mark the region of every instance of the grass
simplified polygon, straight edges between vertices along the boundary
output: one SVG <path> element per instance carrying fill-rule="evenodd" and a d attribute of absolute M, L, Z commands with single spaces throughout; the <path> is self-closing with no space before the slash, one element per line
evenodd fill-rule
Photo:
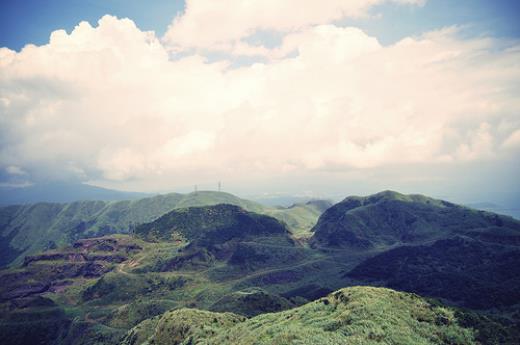
<path fill-rule="evenodd" d="M 189 309 L 182 309 L 166 313 L 161 318 L 152 337 L 152 342 L 157 345 L 176 344 L 235 344 L 239 345 L 340 344 L 439 344 L 462 345 L 477 344 L 475 330 L 460 325 L 456 311 L 425 300 L 415 295 L 393 291 L 388 289 L 367 287 L 353 287 L 337 291 L 323 298 L 300 307 L 281 312 L 264 314 L 245 320 L 231 313 L 218 313 Z"/>

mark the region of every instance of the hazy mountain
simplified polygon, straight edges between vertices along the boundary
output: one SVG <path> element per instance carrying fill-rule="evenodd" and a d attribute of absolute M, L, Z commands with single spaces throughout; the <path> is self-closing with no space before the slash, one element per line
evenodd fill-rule
<path fill-rule="evenodd" d="M 146 193 L 127 192 L 108 189 L 80 183 L 70 183 L 57 182 L 53 183 L 37 184 L 24 187 L 0 187 L 0 205 L 29 204 L 41 202 L 62 203 L 66 203 L 75 201 L 92 200 L 96 200 L 111 201 L 136 199 L 146 197 Z"/>
<path fill-rule="evenodd" d="M 509 202 L 508 206 L 505 206 L 490 202 L 480 202 L 470 203 L 466 204 L 466 206 L 477 209 L 483 210 L 500 214 L 507 215 L 511 216 L 517 219 L 520 219 L 520 209 L 518 200 Z"/>

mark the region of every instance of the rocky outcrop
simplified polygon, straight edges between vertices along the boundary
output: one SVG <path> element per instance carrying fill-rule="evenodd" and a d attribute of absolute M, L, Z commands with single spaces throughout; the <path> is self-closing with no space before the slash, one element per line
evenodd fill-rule
<path fill-rule="evenodd" d="M 0 275 L 0 279 L 3 283 L 0 288 L 0 301 L 9 301 L 50 292 L 61 292 L 73 284 L 75 278 L 97 278 L 113 269 L 114 265 L 126 261 L 131 254 L 142 249 L 128 238 L 117 238 L 103 237 L 82 240 L 75 242 L 72 247 L 61 250 L 55 250 L 37 255 L 28 256 L 24 259 L 22 271 L 7 271 Z"/>

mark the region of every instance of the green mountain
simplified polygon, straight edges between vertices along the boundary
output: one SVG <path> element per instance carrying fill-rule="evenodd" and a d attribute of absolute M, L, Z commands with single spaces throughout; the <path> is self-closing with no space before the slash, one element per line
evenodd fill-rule
<path fill-rule="evenodd" d="M 260 264 L 269 259 L 269 256 L 255 255 L 255 250 L 251 248 L 251 243 L 258 248 L 259 253 L 263 248 L 267 251 L 275 251 L 285 247 L 290 248 L 294 246 L 290 233 L 283 223 L 271 217 L 247 211 L 237 206 L 226 204 L 213 205 L 215 206 L 193 207 L 174 210 L 149 223 L 138 226 L 134 232 L 136 237 L 149 241 L 165 241 L 186 242 L 190 244 L 182 250 L 182 255 L 175 256 L 169 261 L 165 262 L 163 269 L 177 269 L 187 264 L 193 265 L 194 258 L 199 265 L 205 261 L 209 264 L 216 260 L 224 260 L 233 265 L 245 265 Z"/>
<path fill-rule="evenodd" d="M 233 239 L 240 239 L 244 240 L 250 237 L 284 235 L 288 237 L 289 233 L 285 226 L 275 219 L 268 216 L 246 211 L 238 206 L 227 204 L 201 207 L 192 207 L 174 210 L 149 223 L 138 226 L 133 233 L 137 236 L 149 241 L 158 241 L 185 240 L 191 242 L 206 242 L 207 247 L 222 244 Z"/>
<path fill-rule="evenodd" d="M 345 278 L 353 280 L 349 284 L 364 284 L 379 285 L 445 299 L 452 303 L 474 308 L 487 309 L 495 307 L 508 307 L 520 303 L 520 270 L 520 222 L 510 217 L 472 209 L 419 195 L 404 195 L 394 192 L 383 192 L 367 197 L 349 197 L 325 211 L 315 226 L 311 244 L 317 248 L 349 253 L 353 251 L 367 258 L 345 274 Z"/>
<path fill-rule="evenodd" d="M 234 345 L 261 344 L 278 345 L 301 344 L 455 344 L 489 344 L 508 339 L 500 328 L 490 331 L 490 327 L 495 326 L 491 320 L 470 323 L 471 315 L 410 294 L 380 288 L 364 287 L 354 287 L 339 290 L 325 297 L 297 308 L 275 313 L 268 313 L 247 319 L 231 313 L 217 313 L 193 309 L 180 309 L 163 314 L 160 318 L 152 321 L 146 321 L 130 331 L 121 344 L 126 345 L 151 344 L 160 345 L 183 344 L 227 344 Z"/>
<path fill-rule="evenodd" d="M 179 196 L 175 206 L 149 221 L 127 227 L 129 233 L 74 240 L 68 236 L 64 246 L 25 256 L 20 265 L 0 271 L 0 339 L 9 344 L 85 345 L 90 344 L 158 344 L 167 343 L 236 344 L 345 343 L 506 344 L 520 342 L 519 282 L 520 250 L 518 222 L 511 218 L 467 208 L 427 197 L 385 192 L 364 198 L 350 197 L 322 213 L 312 232 L 297 232 L 268 213 L 312 208 L 319 211 L 327 207 L 321 203 L 301 204 L 285 209 L 263 209 L 262 214 L 246 209 L 256 206 L 243 201 L 242 207 L 236 204 L 192 205 L 230 198 L 228 194 L 198 192 L 201 195 Z M 340 288 L 359 285 L 381 286 L 417 293 L 423 297 L 383 289 L 353 288 L 330 294 Z M 61 219 L 74 219 L 75 211 L 70 209 Z M 134 217 L 149 212 L 136 205 Z M 426 298 L 440 298 L 447 307 Z M 150 205 L 150 200 L 145 199 L 142 205 Z"/>
<path fill-rule="evenodd" d="M 327 209 L 332 206 L 332 203 L 326 200 L 312 200 L 304 203 L 297 203 L 285 208 L 280 207 L 267 210 L 265 213 L 282 221 L 290 228 L 295 237 L 302 238 L 310 237 L 312 234 L 310 231 L 315 224 L 320 215 Z"/>
<path fill-rule="evenodd" d="M 479 211 L 440 200 L 433 199 L 420 195 L 405 195 L 390 191 L 386 191 L 366 197 L 349 197 L 330 208 L 321 216 L 313 230 L 314 234 L 311 240 L 311 244 L 316 247 L 330 247 L 360 249 L 387 248 L 394 246 L 409 244 L 419 244 L 456 235 L 463 235 L 493 241 L 513 241 L 520 245 L 520 221 L 507 216 L 502 216 L 489 212 Z M 490 237 L 498 237 L 493 240 Z"/>
<path fill-rule="evenodd" d="M 64 204 L 48 203 L 41 203 L 30 205 L 19 205 L 0 207 L 0 267 L 20 265 L 24 256 L 34 254 L 41 251 L 71 244 L 77 239 L 100 236 L 117 233 L 128 233 L 139 224 L 149 222 L 176 208 L 181 208 L 221 204 L 230 204 L 239 206 L 249 211 L 271 215 L 287 223 L 291 231 L 299 233 L 308 233 L 321 213 L 317 208 L 311 205 L 306 205 L 290 208 L 271 208 L 221 192 L 202 191 L 186 194 L 180 194 L 174 193 L 135 200 L 109 202 L 101 201 L 81 201 Z"/>

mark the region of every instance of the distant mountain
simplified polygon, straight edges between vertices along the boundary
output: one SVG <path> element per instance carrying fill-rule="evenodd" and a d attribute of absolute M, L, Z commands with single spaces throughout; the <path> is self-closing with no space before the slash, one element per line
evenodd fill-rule
<path fill-rule="evenodd" d="M 288 225 L 295 236 L 301 238 L 310 237 L 311 233 L 310 231 L 315 224 L 319 216 L 327 209 L 332 206 L 332 202 L 325 200 L 313 200 L 305 202 L 292 204 L 290 207 L 281 207 L 269 209 L 265 213 L 285 222 Z"/>
<path fill-rule="evenodd" d="M 473 208 L 487 211 L 510 216 L 520 220 L 520 203 L 517 201 L 513 201 L 508 203 L 508 207 L 500 205 L 490 202 L 479 202 L 466 204 L 466 206 Z"/>
<path fill-rule="evenodd" d="M 300 196 L 286 195 L 275 194 L 271 195 L 254 195 L 249 197 L 250 199 L 260 203 L 267 206 L 278 207 L 288 207 L 294 204 L 303 204 L 311 200 L 317 199 L 315 198 L 307 196 Z"/>
<path fill-rule="evenodd" d="M 149 196 L 149 194 L 144 193 L 128 192 L 113 190 L 80 183 L 47 183 L 45 184 L 36 184 L 25 187 L 0 187 L 0 206 L 4 205 L 27 204 L 42 202 L 65 203 L 77 201 L 92 200 L 113 201 L 137 199 Z"/>
<path fill-rule="evenodd" d="M 308 233 L 321 213 L 320 209 L 312 205 L 304 205 L 292 208 L 270 208 L 251 201 L 239 198 L 229 193 L 208 191 L 200 191 L 187 194 L 173 193 L 133 200 L 115 201 L 80 201 L 69 203 L 42 203 L 23 205 L 15 205 L 0 207 L 0 266 L 20 264 L 25 256 L 49 249 L 70 244 L 80 238 L 85 238 L 117 233 L 128 233 L 137 225 L 149 222 L 176 208 L 182 208 L 221 204 L 229 204 L 239 206 L 248 211 L 270 215 L 287 223 L 290 230 L 299 233 Z"/>

